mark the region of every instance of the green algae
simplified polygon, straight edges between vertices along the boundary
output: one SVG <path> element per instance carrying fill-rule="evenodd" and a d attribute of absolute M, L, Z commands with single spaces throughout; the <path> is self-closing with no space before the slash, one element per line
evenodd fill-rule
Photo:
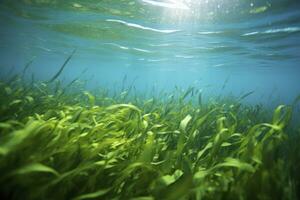
<path fill-rule="evenodd" d="M 292 114 L 292 106 L 279 105 L 275 110 L 272 118 L 265 114 L 264 108 L 241 104 L 240 100 L 249 96 L 252 92 L 247 93 L 239 98 L 204 102 L 196 103 L 202 91 L 191 88 L 176 94 L 162 95 L 168 98 L 162 99 L 154 96 L 148 99 L 130 93 L 130 87 L 111 97 L 105 89 L 94 91 L 85 91 L 78 80 L 64 86 L 56 80 L 52 83 L 35 82 L 28 84 L 17 76 L 5 82 L 0 82 L 0 174 L 1 196 L 7 199 L 179 199 L 296 199 L 298 194 L 296 189 L 299 185 L 299 164 L 297 160 L 299 149 L 296 144 L 299 139 L 298 133 L 290 125 Z"/>

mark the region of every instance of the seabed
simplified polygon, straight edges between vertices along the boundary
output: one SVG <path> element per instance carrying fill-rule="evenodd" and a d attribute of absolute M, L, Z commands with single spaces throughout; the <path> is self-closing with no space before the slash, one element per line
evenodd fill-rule
<path fill-rule="evenodd" d="M 162 199 L 273 199 L 297 199 L 299 195 L 300 166 L 299 159 L 299 128 L 290 124 L 293 106 L 278 105 L 271 117 L 263 106 L 255 105 L 242 105 L 241 100 L 251 93 L 238 98 L 221 98 L 203 103 L 201 91 L 191 88 L 183 92 L 171 93 L 145 98 L 127 89 L 118 94 L 110 95 L 108 90 L 101 89 L 90 92 L 86 91 L 78 79 L 64 86 L 58 81 L 49 82 L 25 81 L 19 76 L 0 82 L 1 107 L 0 112 L 0 186 L 2 199 L 131 199 L 139 200 Z"/>

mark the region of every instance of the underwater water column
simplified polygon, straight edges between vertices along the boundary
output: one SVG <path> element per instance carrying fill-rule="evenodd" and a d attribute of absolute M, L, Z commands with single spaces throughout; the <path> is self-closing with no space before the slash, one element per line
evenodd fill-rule
<path fill-rule="evenodd" d="M 2 0 L 0 6 L 0 198 L 16 200 L 55 199 L 74 199 L 178 200 L 223 199 L 295 200 L 300 198 L 300 148 L 299 103 L 300 97 L 299 70 L 300 34 L 300 3 L 296 0 L 271 0 L 267 1 L 249 0 L 121 0 L 84 1 L 80 0 L 65 1 L 47 0 Z"/>

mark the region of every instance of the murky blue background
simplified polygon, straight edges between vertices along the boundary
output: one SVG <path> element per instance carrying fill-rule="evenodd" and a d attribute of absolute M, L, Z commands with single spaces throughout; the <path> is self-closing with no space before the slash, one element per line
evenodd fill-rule
<path fill-rule="evenodd" d="M 250 91 L 256 91 L 246 100 L 252 102 L 260 102 L 268 104 L 289 103 L 300 93 L 300 3 L 296 0 L 271 0 L 267 1 L 233 0 L 198 0 L 192 1 L 176 0 L 104 0 L 100 1 L 92 0 L 65 1 L 51 0 L 24 0 L 14 1 L 2 0 L 0 4 L 0 57 L 1 77 L 5 79 L 10 74 L 21 72 L 26 64 L 34 58 L 32 65 L 26 76 L 30 79 L 32 72 L 38 79 L 47 80 L 53 76 L 73 50 L 77 49 L 76 53 L 65 69 L 60 79 L 67 83 L 79 75 L 88 81 L 88 88 L 107 87 L 113 90 L 127 75 L 127 85 L 133 83 L 140 92 L 148 91 L 153 87 L 168 91 L 174 89 L 175 85 L 184 88 L 191 86 L 202 89 L 206 97 L 232 94 L 238 96 Z"/>

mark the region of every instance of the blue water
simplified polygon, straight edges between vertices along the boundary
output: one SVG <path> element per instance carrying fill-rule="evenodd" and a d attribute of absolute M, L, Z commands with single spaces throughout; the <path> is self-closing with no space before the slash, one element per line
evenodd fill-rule
<path fill-rule="evenodd" d="M 233 95 L 238 96 L 251 91 L 255 92 L 245 101 L 252 102 L 259 102 L 268 104 L 291 103 L 300 92 L 300 2 L 296 0 L 243 1 L 239 0 L 207 1 L 203 0 L 189 1 L 162 0 L 100 1 L 93 0 L 85 1 L 56 1 L 24 0 L 14 1 L 2 0 L 0 4 L 0 57 L 1 77 L 5 78 L 10 73 L 19 73 L 30 60 L 35 59 L 26 76 L 29 80 L 32 73 L 37 79 L 47 80 L 54 75 L 71 52 L 76 48 L 76 53 L 59 78 L 66 83 L 80 75 L 82 80 L 87 80 L 87 88 L 105 87 L 113 89 L 122 83 L 125 75 L 128 84 L 134 84 L 136 89 L 142 93 L 153 89 L 171 91 L 176 86 L 184 88 L 191 86 L 202 89 L 207 98 L 218 95 Z"/>

